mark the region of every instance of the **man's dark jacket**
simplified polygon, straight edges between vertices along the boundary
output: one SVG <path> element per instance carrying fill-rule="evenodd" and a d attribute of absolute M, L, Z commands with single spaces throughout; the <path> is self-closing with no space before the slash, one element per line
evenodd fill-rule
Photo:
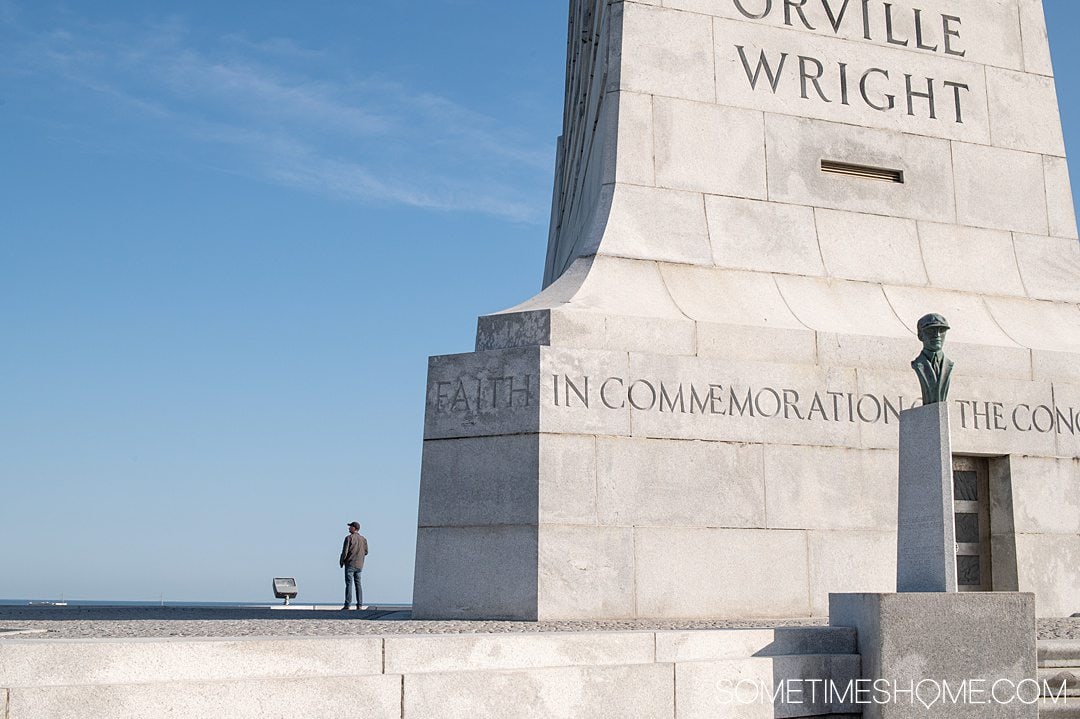
<path fill-rule="evenodd" d="M 938 353 L 938 357 L 924 350 L 911 364 L 919 378 L 922 392 L 924 405 L 946 401 L 949 393 L 954 362 L 945 358 L 943 354 Z"/>
<path fill-rule="evenodd" d="M 366 538 L 362 535 L 358 533 L 351 533 L 345 538 L 339 562 L 340 566 L 355 569 L 362 569 L 364 565 L 364 561 L 365 557 L 368 553 L 368 546 Z"/>

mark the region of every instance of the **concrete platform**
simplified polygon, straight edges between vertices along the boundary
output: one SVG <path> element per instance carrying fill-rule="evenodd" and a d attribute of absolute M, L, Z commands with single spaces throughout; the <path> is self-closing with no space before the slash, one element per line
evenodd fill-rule
<path fill-rule="evenodd" d="M 690 719 L 697 717 L 802 717 L 851 715 L 856 707 L 790 694 L 774 703 L 773 688 L 788 682 L 850 681 L 861 673 L 853 631 L 818 626 L 764 629 L 679 631 L 585 632 L 311 638 L 87 640 L 0 639 L 0 715 L 7 719 L 132 718 L 153 716 L 304 717 L 310 719 L 350 716 L 407 718 L 629 717 L 669 718 Z"/>

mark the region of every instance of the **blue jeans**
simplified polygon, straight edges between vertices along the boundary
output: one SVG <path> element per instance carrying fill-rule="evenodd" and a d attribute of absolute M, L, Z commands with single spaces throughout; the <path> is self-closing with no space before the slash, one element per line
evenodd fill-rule
<path fill-rule="evenodd" d="M 346 567 L 344 570 L 345 576 L 345 606 L 351 605 L 352 601 L 354 585 L 355 587 L 356 601 L 356 605 L 359 606 L 363 605 L 362 596 L 361 575 L 362 569 Z"/>

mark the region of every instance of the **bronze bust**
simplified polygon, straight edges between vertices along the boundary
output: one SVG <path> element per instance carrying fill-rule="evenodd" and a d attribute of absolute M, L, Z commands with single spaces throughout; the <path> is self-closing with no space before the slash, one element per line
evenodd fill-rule
<path fill-rule="evenodd" d="M 918 321 L 917 329 L 918 337 L 923 343 L 923 351 L 911 364 L 920 381 L 923 405 L 945 402 L 948 396 L 954 362 L 946 358 L 943 352 L 945 334 L 950 328 L 944 317 L 939 314 L 928 314 Z"/>

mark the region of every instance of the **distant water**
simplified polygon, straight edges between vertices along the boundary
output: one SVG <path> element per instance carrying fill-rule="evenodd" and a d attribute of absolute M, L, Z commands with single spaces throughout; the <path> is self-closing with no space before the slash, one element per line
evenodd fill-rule
<path fill-rule="evenodd" d="M 280 600 L 272 600 L 241 602 L 216 602 L 153 600 L 144 601 L 59 599 L 55 598 L 45 599 L 0 599 L 0 606 L 26 606 L 33 603 L 41 604 L 62 602 L 69 606 L 104 607 L 160 607 L 195 608 L 264 607 L 270 605 L 282 604 Z M 409 608 L 408 604 L 368 602 L 370 605 L 388 609 L 395 608 Z M 306 602 L 293 600 L 293 604 L 301 605 L 330 606 L 338 606 L 338 602 Z"/>

